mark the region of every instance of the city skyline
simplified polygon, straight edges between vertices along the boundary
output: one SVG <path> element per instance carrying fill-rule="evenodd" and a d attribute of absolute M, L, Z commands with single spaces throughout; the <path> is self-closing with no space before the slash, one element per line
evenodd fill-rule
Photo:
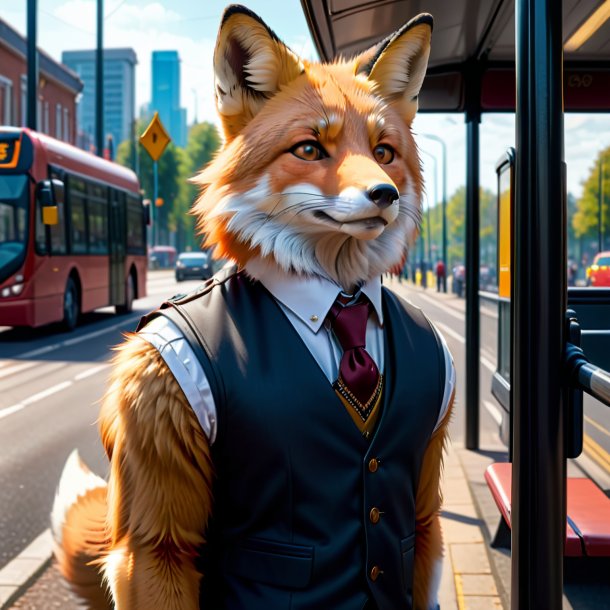
<path fill-rule="evenodd" d="M 161 120 L 176 146 L 185 147 L 187 138 L 187 110 L 181 106 L 181 60 L 177 50 L 153 50 L 151 59 L 152 68 L 150 114 L 157 111 Z"/>
<path fill-rule="evenodd" d="M 208 0 L 204 7 L 195 6 L 188 0 L 174 0 L 170 3 L 148 0 L 105 0 L 104 43 L 106 47 L 132 46 L 137 52 L 139 60 L 136 88 L 136 114 L 150 101 L 152 50 L 177 50 L 182 60 L 181 101 L 187 112 L 188 124 L 192 123 L 194 117 L 218 124 L 214 103 L 212 59 L 217 29 L 227 0 Z M 58 60 L 62 51 L 72 48 L 92 48 L 95 44 L 95 0 L 47 0 L 39 10 L 38 46 Z M 566 153 L 568 190 L 578 197 L 599 150 L 610 145 L 609 114 L 566 114 Z M 308 59 L 318 59 L 298 0 L 285 0 L 273 3 L 266 0 L 247 0 L 249 8 L 260 15 L 269 25 L 295 52 Z M 465 135 L 463 115 L 420 115 L 415 120 L 414 131 L 421 134 L 430 133 L 445 139 L 448 154 L 447 192 L 449 196 L 465 182 Z M 496 191 L 495 163 L 508 146 L 514 145 L 514 116 L 508 113 L 499 115 L 483 115 L 481 134 L 481 183 L 483 187 Z M 24 35 L 26 21 L 26 4 L 0 0 L 3 18 Z M 429 196 L 435 200 L 433 163 L 426 154 L 422 159 Z M 442 172 L 441 152 L 439 144 L 419 138 L 419 145 L 437 158 L 438 173 Z"/>
<path fill-rule="evenodd" d="M 105 48 L 103 73 L 104 77 L 104 119 L 103 130 L 106 144 L 108 134 L 112 136 L 115 155 L 118 145 L 132 136 L 133 124 L 135 117 L 135 68 L 137 64 L 137 55 L 132 48 Z M 76 145 L 88 151 L 95 143 L 95 100 L 96 84 L 95 71 L 96 53 L 94 48 L 85 50 L 63 51 L 62 62 L 79 76 L 84 86 L 81 99 L 77 106 L 77 122 L 79 129 Z"/>

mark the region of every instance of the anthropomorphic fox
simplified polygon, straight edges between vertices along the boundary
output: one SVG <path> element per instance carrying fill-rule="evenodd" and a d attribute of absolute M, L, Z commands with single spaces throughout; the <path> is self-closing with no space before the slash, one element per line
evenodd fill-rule
<path fill-rule="evenodd" d="M 455 374 L 447 346 L 420 311 L 381 286 L 381 275 L 401 262 L 419 221 L 422 180 L 419 157 L 411 130 L 429 53 L 432 18 L 426 14 L 416 17 L 387 39 L 352 60 L 326 64 L 304 61 L 287 48 L 255 14 L 240 6 L 230 6 L 223 15 L 214 57 L 216 101 L 226 139 L 222 151 L 197 178 L 202 192 L 194 208 L 208 247 L 237 263 L 191 295 L 175 298 L 147 318 L 119 349 L 100 417 L 101 434 L 111 466 L 108 484 L 91 474 L 73 455 L 62 478 L 52 517 L 60 570 L 92 607 L 125 610 L 399 610 L 435 608 L 442 548 L 439 520 L 441 460 L 453 398 Z M 339 319 L 360 320 L 357 332 L 341 330 Z"/>

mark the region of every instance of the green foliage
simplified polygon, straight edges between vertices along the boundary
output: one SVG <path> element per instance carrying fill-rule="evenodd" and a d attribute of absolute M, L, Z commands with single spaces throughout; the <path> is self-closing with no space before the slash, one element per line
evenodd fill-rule
<path fill-rule="evenodd" d="M 596 241 L 598 237 L 599 225 L 600 183 L 600 162 L 601 160 L 602 182 L 601 198 L 602 202 L 602 233 L 607 236 L 610 231 L 610 146 L 599 153 L 587 179 L 583 182 L 583 194 L 576 204 L 576 210 L 572 218 L 572 226 L 575 237 L 591 239 Z"/>
<path fill-rule="evenodd" d="M 463 264 L 465 260 L 465 210 L 466 190 L 465 186 L 460 186 L 448 200 L 446 205 L 447 241 L 447 247 L 448 269 L 457 264 Z M 488 190 L 481 188 L 480 193 L 480 240 L 481 264 L 495 266 L 497 249 L 497 218 L 496 195 Z M 429 215 L 430 223 L 430 228 L 432 259 L 433 264 L 442 257 L 442 206 L 439 202 L 430 208 L 429 213 L 425 211 L 422 227 L 422 235 L 426 241 L 425 249 L 426 259 L 428 250 L 427 244 L 428 234 L 427 224 Z M 420 259 L 420 249 L 415 258 Z"/>
<path fill-rule="evenodd" d="M 191 128 L 186 149 L 179 148 L 170 143 L 158 162 L 158 196 L 164 200 L 163 206 L 154 208 L 153 212 L 158 232 L 157 243 L 164 244 L 170 243 L 170 233 L 175 233 L 176 245 L 179 251 L 187 248 L 198 249 L 200 241 L 195 235 L 194 218 L 188 212 L 196 196 L 196 190 L 187 180 L 209 161 L 220 145 L 220 136 L 214 124 L 203 122 L 195 125 Z M 137 145 L 138 167 L 133 167 L 133 142 L 125 141 L 117 149 L 117 162 L 137 171 L 144 196 L 152 201 L 154 197 L 153 161 L 140 144 Z M 136 131 L 139 137 L 147 127 L 147 122 L 138 121 Z"/>

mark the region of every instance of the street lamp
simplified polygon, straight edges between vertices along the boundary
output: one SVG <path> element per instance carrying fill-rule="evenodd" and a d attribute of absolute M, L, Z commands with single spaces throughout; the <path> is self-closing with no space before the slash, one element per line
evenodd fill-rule
<path fill-rule="evenodd" d="M 435 141 L 441 144 L 442 148 L 443 167 L 442 208 L 442 259 L 446 270 L 448 266 L 447 251 L 446 208 L 447 200 L 447 151 L 445 141 L 435 134 L 423 133 L 421 136 Z M 443 292 L 447 292 L 446 285 L 446 280 L 443 283 Z"/>
<path fill-rule="evenodd" d="M 427 251 L 428 259 L 432 267 L 431 238 L 430 207 L 430 197 L 427 196 L 426 220 L 427 228 L 427 238 L 428 242 Z M 435 204 L 438 199 L 438 182 L 437 161 L 436 157 L 427 151 L 422 149 L 421 151 L 429 157 L 433 161 L 434 185 L 434 200 Z"/>

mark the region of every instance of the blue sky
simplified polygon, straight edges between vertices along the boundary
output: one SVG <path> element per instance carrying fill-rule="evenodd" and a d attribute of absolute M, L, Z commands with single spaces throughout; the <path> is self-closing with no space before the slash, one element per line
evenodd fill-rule
<path fill-rule="evenodd" d="M 133 47 L 138 57 L 136 76 L 136 97 L 138 108 L 150 100 L 151 51 L 156 50 L 178 50 L 182 61 L 182 78 L 181 93 L 182 105 L 187 108 L 189 123 L 197 111 L 197 119 L 216 121 L 213 96 L 212 55 L 220 17 L 228 1 L 221 0 L 104 0 L 105 45 L 109 47 Z M 59 61 L 63 50 L 91 48 L 95 46 L 96 0 L 38 0 L 39 20 L 38 45 Z M 577 195 L 599 149 L 610 145 L 610 114 L 566 115 L 566 160 L 568 164 L 568 190 Z M 309 59 L 317 58 L 303 14 L 300 0 L 248 0 L 245 4 L 264 19 L 269 26 L 296 52 Z M 445 139 L 448 151 L 448 195 L 465 182 L 465 128 L 463 115 L 429 115 L 419 114 L 414 125 L 414 131 L 420 134 L 431 133 Z M 506 148 L 514 143 L 514 118 L 510 115 L 493 115 L 484 117 L 481 132 L 481 184 L 496 191 L 494 165 Z M 24 35 L 26 30 L 26 0 L 0 0 L 0 16 Z M 435 196 L 433 168 L 434 162 L 427 153 L 423 155 L 428 195 L 433 200 L 439 197 Z M 437 158 L 439 182 L 442 170 L 440 145 L 421 136 L 418 140 L 421 148 Z"/>

